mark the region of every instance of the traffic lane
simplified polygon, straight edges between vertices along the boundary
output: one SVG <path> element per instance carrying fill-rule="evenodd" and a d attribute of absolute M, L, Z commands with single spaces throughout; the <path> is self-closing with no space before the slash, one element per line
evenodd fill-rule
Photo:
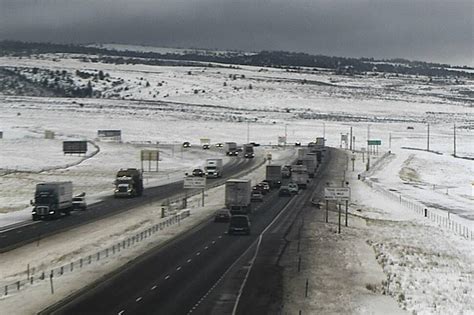
<path fill-rule="evenodd" d="M 130 300 L 140 292 L 154 286 L 160 279 L 164 279 L 174 272 L 178 266 L 185 265 L 190 258 L 195 256 L 196 250 L 206 247 L 224 233 L 227 227 L 225 224 L 213 224 L 206 222 L 177 237 L 172 241 L 165 244 L 161 244 L 147 253 L 131 261 L 110 276 L 102 281 L 98 281 L 96 286 L 89 288 L 77 295 L 75 299 L 71 301 L 53 314 L 67 314 L 112 313 L 120 305 L 124 305 L 130 302 Z"/>
<path fill-rule="evenodd" d="M 166 246 L 152 251 L 143 259 L 139 259 L 110 279 L 84 294 L 64 307 L 54 314 L 97 313 L 116 314 L 125 309 L 129 309 L 137 303 L 137 298 L 141 308 L 147 300 L 145 292 L 154 295 L 155 290 L 165 282 L 167 286 L 165 291 L 175 296 L 169 302 L 167 297 L 160 301 L 157 309 L 175 309 L 179 306 L 180 310 L 190 307 L 199 300 L 225 270 L 237 256 L 247 248 L 265 226 L 264 217 L 253 218 L 252 235 L 248 237 L 228 236 L 222 237 L 228 225 L 209 222 L 186 236 L 177 239 Z M 190 296 L 183 298 L 180 293 L 185 286 Z M 218 255 L 209 255 L 214 249 L 218 249 Z M 180 296 L 178 306 L 176 302 L 176 296 Z M 148 305 L 143 309 L 153 308 L 153 305 Z M 154 298 L 153 303 L 157 304 L 158 299 Z M 116 307 L 118 301 L 125 301 Z M 194 280 L 197 273 L 199 281 Z M 173 273 L 173 281 L 169 281 Z M 278 205 L 277 210 L 283 206 Z"/>
<path fill-rule="evenodd" d="M 183 182 L 179 181 L 160 186 L 145 188 L 143 197 L 137 198 L 115 198 L 112 196 L 107 197 L 103 200 L 90 206 L 87 211 L 75 211 L 69 216 L 57 220 L 45 221 L 36 221 L 34 224 L 23 226 L 0 233 L 0 253 L 8 251 L 15 248 L 37 240 L 66 230 L 75 227 L 112 215 L 161 199 L 169 198 L 183 192 Z M 232 176 L 241 171 L 246 167 L 250 167 L 255 164 L 245 159 L 238 158 L 225 165 L 228 165 L 226 178 Z"/>
<path fill-rule="evenodd" d="M 292 236 L 299 234 L 299 228 L 302 224 L 299 219 L 303 220 L 304 216 L 307 211 L 315 211 L 313 207 L 309 206 L 311 199 L 314 194 L 319 195 L 327 182 L 334 178 L 334 169 L 342 170 L 341 158 L 328 150 L 326 157 L 310 185 L 309 190 L 304 198 L 295 204 L 294 211 L 289 211 L 286 216 L 282 216 L 274 226 L 267 231 L 263 237 L 260 249 L 251 270 L 240 300 L 238 306 L 236 314 L 270 314 L 279 313 L 281 304 L 283 291 L 283 284 L 282 269 L 278 263 L 292 239 Z"/>
<path fill-rule="evenodd" d="M 197 307 L 227 270 L 251 245 L 255 243 L 259 235 L 268 224 L 271 219 L 285 205 L 288 200 L 277 199 L 272 205 L 274 212 L 265 217 L 253 215 L 252 235 L 248 236 L 236 236 L 226 235 L 208 247 L 195 253 L 196 258 L 192 263 L 180 265 L 182 267 L 167 278 L 162 279 L 147 290 L 141 290 L 139 296 L 130 299 L 128 303 L 115 309 L 111 314 L 186 314 Z M 256 208 L 265 207 L 264 203 Z"/>

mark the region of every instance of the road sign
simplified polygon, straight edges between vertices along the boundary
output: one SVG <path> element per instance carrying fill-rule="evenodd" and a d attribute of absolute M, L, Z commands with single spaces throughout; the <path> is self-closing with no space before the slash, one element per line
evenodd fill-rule
<path fill-rule="evenodd" d="M 206 186 L 206 178 L 204 177 L 198 177 L 190 176 L 184 178 L 184 189 L 204 189 Z"/>
<path fill-rule="evenodd" d="M 159 150 L 141 150 L 141 160 L 144 161 L 159 161 Z"/>
<path fill-rule="evenodd" d="M 267 153 L 266 156 L 267 160 L 272 160 L 272 153 Z"/>
<path fill-rule="evenodd" d="M 367 140 L 369 146 L 370 145 L 381 145 L 381 140 Z"/>
<path fill-rule="evenodd" d="M 350 188 L 346 187 L 332 188 L 334 187 L 326 187 L 324 192 L 324 196 L 325 200 L 336 200 L 340 201 L 345 200 L 350 200 Z"/>

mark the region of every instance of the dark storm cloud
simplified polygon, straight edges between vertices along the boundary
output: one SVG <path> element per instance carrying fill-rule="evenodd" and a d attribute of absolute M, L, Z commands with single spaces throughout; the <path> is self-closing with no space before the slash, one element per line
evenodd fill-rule
<path fill-rule="evenodd" d="M 473 19 L 474 3 L 470 0 L 305 0 L 88 0 L 0 0 L 0 39 L 15 39 L 33 41 L 72 42 L 113 42 L 170 46 L 255 50 L 269 49 L 274 50 L 304 51 L 310 53 L 345 56 L 362 56 L 382 58 L 400 57 L 460 64 L 473 64 Z"/>

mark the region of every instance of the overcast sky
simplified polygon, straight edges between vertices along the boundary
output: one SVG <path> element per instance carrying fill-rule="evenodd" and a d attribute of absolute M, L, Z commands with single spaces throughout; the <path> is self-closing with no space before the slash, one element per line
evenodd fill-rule
<path fill-rule="evenodd" d="M 141 44 L 167 47 L 236 49 L 253 51 L 268 50 L 298 51 L 319 54 L 341 56 L 387 58 L 400 57 L 410 59 L 474 66 L 474 0 L 468 0 L 0 0 L 0 39 L 78 43 L 92 42 Z"/>

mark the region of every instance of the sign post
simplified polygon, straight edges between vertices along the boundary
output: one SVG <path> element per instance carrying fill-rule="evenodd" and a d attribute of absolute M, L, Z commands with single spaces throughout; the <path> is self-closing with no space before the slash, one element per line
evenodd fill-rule
<path fill-rule="evenodd" d="M 143 170 L 143 161 L 148 161 L 148 171 L 151 172 L 151 163 L 152 161 L 156 161 L 156 170 L 154 171 L 158 172 L 159 168 L 159 164 L 158 166 L 159 160 L 159 150 L 141 150 L 140 159 L 141 157 L 141 166 Z"/>
<path fill-rule="evenodd" d="M 189 189 L 201 189 L 202 191 L 202 206 L 204 206 L 204 202 L 206 183 L 206 177 L 199 177 L 189 176 L 184 178 L 184 186 L 183 186 L 186 191 Z M 186 192 L 185 201 L 187 198 L 187 194 Z M 187 204 L 187 201 L 184 202 Z"/>
<path fill-rule="evenodd" d="M 338 210 L 338 233 L 342 232 L 341 231 L 341 226 L 342 206 L 341 201 L 345 201 L 346 206 L 345 213 L 345 226 L 348 226 L 348 202 L 350 199 L 350 187 L 326 187 L 324 191 L 324 197 L 326 201 L 326 222 L 328 222 L 328 204 L 330 200 L 336 201 Z"/>

